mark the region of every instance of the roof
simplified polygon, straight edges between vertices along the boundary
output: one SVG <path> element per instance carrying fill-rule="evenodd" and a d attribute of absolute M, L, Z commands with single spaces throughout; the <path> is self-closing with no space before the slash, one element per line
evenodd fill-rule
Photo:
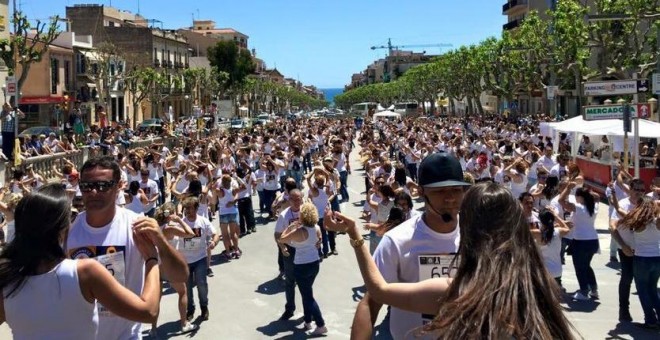
<path fill-rule="evenodd" d="M 248 37 L 247 35 L 235 30 L 236 29 L 228 28 L 222 28 L 218 29 L 205 29 L 199 30 L 195 29 L 191 30 L 195 32 L 200 32 L 216 34 L 236 34 Z"/>

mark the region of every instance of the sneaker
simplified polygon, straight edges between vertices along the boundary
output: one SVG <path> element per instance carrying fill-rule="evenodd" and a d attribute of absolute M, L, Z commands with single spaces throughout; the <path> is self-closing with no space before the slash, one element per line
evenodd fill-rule
<path fill-rule="evenodd" d="M 327 327 L 323 326 L 319 327 L 317 326 L 315 330 L 307 333 L 310 336 L 316 336 L 326 334 L 328 331 Z"/>
<path fill-rule="evenodd" d="M 207 271 L 207 276 L 209 277 L 213 277 L 214 275 L 214 274 L 211 268 L 208 268 Z"/>
<path fill-rule="evenodd" d="M 621 322 L 632 322 L 632 318 L 628 309 L 623 309 L 619 310 L 619 316 L 618 320 Z"/>
<path fill-rule="evenodd" d="M 617 263 L 619 262 L 617 258 L 618 257 L 612 256 L 609 261 L 611 263 Z"/>
<path fill-rule="evenodd" d="M 186 319 L 189 321 L 191 321 L 194 317 L 194 310 L 192 311 L 187 312 Z"/>
<path fill-rule="evenodd" d="M 598 298 L 599 300 L 599 294 L 597 290 L 598 289 L 593 289 L 595 290 L 591 290 L 589 294 L 590 297 L 597 300 Z"/>
<path fill-rule="evenodd" d="M 151 339 L 159 339 L 158 333 L 156 328 L 151 328 L 149 332 L 149 335 Z"/>
<path fill-rule="evenodd" d="M 242 255 L 242 251 L 239 249 L 237 249 L 234 253 L 234 258 L 239 259 L 240 259 Z"/>
<path fill-rule="evenodd" d="M 256 228 L 252 228 L 249 230 L 253 233 L 256 233 L 257 231 L 257 229 Z"/>
<path fill-rule="evenodd" d="M 313 328 L 311 321 L 310 323 L 305 322 L 304 325 L 304 330 L 307 331 L 311 331 Z"/>
<path fill-rule="evenodd" d="M 285 310 L 281 316 L 280 316 L 279 320 L 281 321 L 285 321 L 290 319 L 294 316 L 294 312 L 293 311 Z"/>
<path fill-rule="evenodd" d="M 334 256 L 338 255 L 338 251 L 336 249 L 331 251 L 332 255 L 336 255 Z"/>
<path fill-rule="evenodd" d="M 575 300 L 580 301 L 586 301 L 590 300 L 590 298 L 582 293 L 583 292 L 578 291 L 571 297 Z"/>
<path fill-rule="evenodd" d="M 209 312 L 208 307 L 204 306 L 202 306 L 201 309 L 201 318 L 203 321 L 207 321 L 209 318 Z"/>
<path fill-rule="evenodd" d="M 187 322 L 186 325 L 182 326 L 181 330 L 181 334 L 183 334 L 191 332 L 196 330 L 200 328 L 199 327 L 198 325 Z"/>

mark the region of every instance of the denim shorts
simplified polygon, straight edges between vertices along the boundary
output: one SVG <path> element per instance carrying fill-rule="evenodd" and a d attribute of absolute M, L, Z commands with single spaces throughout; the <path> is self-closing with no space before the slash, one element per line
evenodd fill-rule
<path fill-rule="evenodd" d="M 223 224 L 227 224 L 233 222 L 237 223 L 239 222 L 238 215 L 237 213 L 232 213 L 230 214 L 225 214 L 219 215 L 219 223 Z"/>

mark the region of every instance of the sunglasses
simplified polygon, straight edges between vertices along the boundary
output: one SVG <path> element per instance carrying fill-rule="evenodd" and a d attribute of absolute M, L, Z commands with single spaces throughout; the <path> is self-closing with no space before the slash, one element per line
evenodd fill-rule
<path fill-rule="evenodd" d="M 374 184 L 379 185 L 384 185 L 385 183 L 386 182 L 379 181 Z"/>
<path fill-rule="evenodd" d="M 90 192 L 95 189 L 98 192 L 106 192 L 112 188 L 116 183 L 114 180 L 110 180 L 112 181 L 106 181 L 84 182 L 80 182 L 79 185 L 81 192 Z"/>

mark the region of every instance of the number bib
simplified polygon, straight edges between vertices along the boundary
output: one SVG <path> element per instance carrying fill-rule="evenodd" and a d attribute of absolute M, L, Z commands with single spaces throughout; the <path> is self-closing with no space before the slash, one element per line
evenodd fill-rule
<path fill-rule="evenodd" d="M 456 262 L 452 263 L 457 254 L 441 254 L 433 255 L 427 254 L 429 255 L 419 255 L 418 258 L 419 282 L 429 279 L 436 278 L 450 278 L 454 276 L 457 269 Z M 430 322 L 434 319 L 435 315 L 422 314 L 422 324 L 424 325 Z"/>
<path fill-rule="evenodd" d="M 203 247 L 202 233 L 200 228 L 194 228 L 192 229 L 195 235 L 195 237 L 189 238 L 185 238 L 184 241 L 184 250 L 188 251 L 192 251 L 201 250 Z"/>
<path fill-rule="evenodd" d="M 69 250 L 69 257 L 73 259 L 80 259 L 93 258 L 103 265 L 118 282 L 123 286 L 125 286 L 125 246 L 90 246 Z M 104 317 L 115 316 L 113 313 L 99 303 L 99 315 Z"/>

